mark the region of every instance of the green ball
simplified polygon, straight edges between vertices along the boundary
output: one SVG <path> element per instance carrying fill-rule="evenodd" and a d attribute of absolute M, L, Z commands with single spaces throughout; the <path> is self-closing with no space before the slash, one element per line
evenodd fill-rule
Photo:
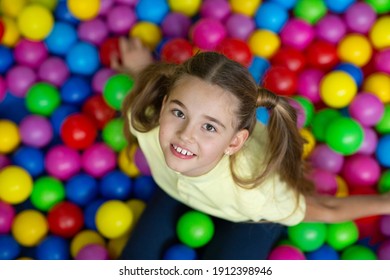
<path fill-rule="evenodd" d="M 177 224 L 176 229 L 179 240 L 184 244 L 192 248 L 197 248 L 205 245 L 210 241 L 214 234 L 214 225 L 212 219 L 207 215 L 197 211 L 193 210 L 187 212 L 180 217 Z"/>
<path fill-rule="evenodd" d="M 42 211 L 48 211 L 55 205 L 65 199 L 65 189 L 62 182 L 59 180 L 50 176 L 44 176 L 39 178 L 34 182 L 33 189 L 30 199 L 32 204 L 38 209 Z"/>
<path fill-rule="evenodd" d="M 296 17 L 304 20 L 310 24 L 316 24 L 322 17 L 326 15 L 327 11 L 326 3 L 322 0 L 298 0 L 295 5 L 293 9 L 293 13 Z"/>
<path fill-rule="evenodd" d="M 347 117 L 340 117 L 335 119 L 329 124 L 325 130 L 325 141 L 328 146 L 333 150 L 338 153 L 344 155 L 351 155 L 358 151 L 363 143 L 364 137 L 364 131 L 361 125 L 355 120 L 351 118 Z"/>
<path fill-rule="evenodd" d="M 352 221 L 348 221 L 346 222 L 328 224 L 327 234 L 326 241 L 331 247 L 337 251 L 342 250 L 353 244 L 357 241 L 359 236 L 359 232 L 356 224 Z"/>
<path fill-rule="evenodd" d="M 310 252 L 316 250 L 321 247 L 324 243 L 326 239 L 327 231 L 327 226 L 323 223 L 311 222 L 313 223 L 305 223 L 303 222 L 294 226 L 290 226 L 287 230 L 289 239 L 291 240 L 294 246 L 298 247 L 301 251 L 306 252 Z"/>
<path fill-rule="evenodd" d="M 59 92 L 56 87 L 48 83 L 44 82 L 38 82 L 30 87 L 26 94 L 25 100 L 28 111 L 34 114 L 45 116 L 50 116 L 54 111 L 61 103 L 61 98 Z"/>
<path fill-rule="evenodd" d="M 342 253 L 340 257 L 341 260 L 377 260 L 377 257 L 375 253 L 369 248 L 365 246 L 356 244 L 345 249 Z"/>
<path fill-rule="evenodd" d="M 375 11 L 378 14 L 382 14 L 386 13 L 390 11 L 390 0 L 365 0 L 365 2 L 371 6 Z"/>
<path fill-rule="evenodd" d="M 376 131 L 381 134 L 389 134 L 390 132 L 390 104 L 386 104 L 384 107 L 384 113 L 381 119 L 375 126 Z"/>
<path fill-rule="evenodd" d="M 297 96 L 293 97 L 293 99 L 300 103 L 304 111 L 306 117 L 305 120 L 304 127 L 308 126 L 311 122 L 312 121 L 315 110 L 315 108 L 313 104 L 308 98 L 301 96 Z"/>
<path fill-rule="evenodd" d="M 385 170 L 381 175 L 378 184 L 378 189 L 379 193 L 385 193 L 389 191 L 390 191 L 390 170 Z"/>
<path fill-rule="evenodd" d="M 130 92 L 133 87 L 134 83 L 134 79 L 128 75 L 124 74 L 117 74 L 108 78 L 103 90 L 103 95 L 104 99 L 109 106 L 116 110 L 120 110 L 124 99 L 126 95 Z"/>
<path fill-rule="evenodd" d="M 341 116 L 341 114 L 338 110 L 329 108 L 324 108 L 314 113 L 311 123 L 311 126 L 312 132 L 315 138 L 318 142 L 325 142 L 325 140 L 326 136 L 325 131 L 330 122 L 337 118 Z"/>
<path fill-rule="evenodd" d="M 123 132 L 124 122 L 125 121 L 121 118 L 117 118 L 110 121 L 105 125 L 102 131 L 102 135 L 103 141 L 115 151 L 118 152 L 122 150 L 127 144 L 127 142 Z"/>

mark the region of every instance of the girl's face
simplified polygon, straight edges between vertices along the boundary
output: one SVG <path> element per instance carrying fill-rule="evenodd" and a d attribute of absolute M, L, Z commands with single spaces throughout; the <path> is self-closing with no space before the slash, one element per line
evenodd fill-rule
<path fill-rule="evenodd" d="M 159 140 L 167 165 L 174 170 L 188 176 L 197 176 L 205 174 L 213 168 L 226 153 L 233 154 L 241 148 L 248 136 L 248 130 L 236 131 L 236 123 L 235 121 L 238 101 L 235 96 L 216 85 L 212 85 L 194 76 L 188 76 L 181 79 L 170 93 L 168 97 L 165 97 L 160 114 L 160 129 Z"/>

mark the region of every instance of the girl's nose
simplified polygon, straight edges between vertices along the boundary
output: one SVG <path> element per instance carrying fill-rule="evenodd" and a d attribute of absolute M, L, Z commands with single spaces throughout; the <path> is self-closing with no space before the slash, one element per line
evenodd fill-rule
<path fill-rule="evenodd" d="M 189 142 L 193 141 L 195 137 L 195 130 L 193 125 L 189 123 L 186 123 L 182 128 L 179 133 L 180 139 L 184 141 Z"/>

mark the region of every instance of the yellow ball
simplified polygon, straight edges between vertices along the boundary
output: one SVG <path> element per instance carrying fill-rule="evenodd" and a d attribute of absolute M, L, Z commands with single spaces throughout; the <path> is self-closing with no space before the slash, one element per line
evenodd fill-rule
<path fill-rule="evenodd" d="M 351 34 L 345 36 L 339 43 L 337 48 L 337 52 L 340 59 L 342 61 L 354 64 L 360 67 L 364 66 L 371 60 L 372 54 L 372 48 L 368 38 L 360 34 Z"/>
<path fill-rule="evenodd" d="M 108 241 L 107 248 L 109 254 L 109 258 L 113 260 L 118 259 L 121 255 L 124 248 L 130 236 L 130 234 L 125 234 L 117 238 L 111 239 Z"/>
<path fill-rule="evenodd" d="M 4 120 L 0 120 L 0 153 L 10 153 L 14 151 L 18 146 L 19 145 L 21 140 L 18 127 L 13 121 L 2 119 Z"/>
<path fill-rule="evenodd" d="M 75 258 L 80 250 L 87 245 L 92 244 L 98 244 L 104 246 L 105 246 L 105 239 L 97 232 L 93 230 L 86 229 L 81 231 L 74 236 L 71 242 L 70 247 L 70 252 L 72 257 Z"/>
<path fill-rule="evenodd" d="M 390 16 L 386 15 L 388 16 L 383 16 L 378 19 L 373 25 L 369 33 L 369 37 L 371 41 L 373 46 L 377 49 L 383 49 L 389 47 L 390 47 Z"/>
<path fill-rule="evenodd" d="M 47 8 L 51 11 L 52 11 L 57 7 L 58 1 L 59 0 L 29 0 L 30 3 L 39 4 Z"/>
<path fill-rule="evenodd" d="M 170 6 L 171 11 L 181 13 L 191 17 L 198 13 L 200 7 L 202 2 L 201 0 L 168 0 L 169 8 Z"/>
<path fill-rule="evenodd" d="M 371 74 L 366 78 L 365 79 L 362 86 L 363 90 L 371 93 L 375 95 L 384 103 L 389 103 L 390 101 L 390 75 L 381 72 L 377 72 Z"/>
<path fill-rule="evenodd" d="M 28 1 L 29 0 L 0 0 L 0 9 L 3 15 L 9 16 L 12 17 L 17 17 L 18 15 L 26 5 Z"/>
<path fill-rule="evenodd" d="M 125 234 L 130 228 L 132 224 L 133 220 L 133 215 L 131 209 L 127 206 L 125 202 L 117 200 L 110 200 L 103 203 L 97 210 L 95 218 L 96 226 L 98 230 L 104 237 L 109 238 L 117 238 Z"/>
<path fill-rule="evenodd" d="M 17 21 L 19 29 L 22 35 L 27 38 L 32 40 L 39 41 L 43 40 L 48 36 L 52 29 L 54 24 L 54 18 L 51 12 L 46 8 L 41 5 L 36 4 L 32 4 L 25 7 L 20 14 Z"/>
<path fill-rule="evenodd" d="M 130 37 L 139 37 L 143 44 L 153 51 L 162 39 L 162 33 L 160 29 L 156 24 L 149 22 L 144 21 L 140 21 L 133 26 L 130 32 Z"/>
<path fill-rule="evenodd" d="M 24 202 L 31 194 L 33 186 L 33 180 L 30 174 L 23 168 L 18 166 L 11 165 L 3 168 L 0 172 L 0 199 L 8 203 L 13 204 L 18 204 Z"/>
<path fill-rule="evenodd" d="M 17 25 L 16 21 L 12 18 L 4 16 L 2 19 L 2 21 L 4 25 L 4 33 L 1 41 L 5 46 L 9 47 L 13 47 L 18 43 L 20 36 L 20 32 Z"/>
<path fill-rule="evenodd" d="M 127 147 L 126 147 L 119 152 L 118 157 L 118 166 L 120 170 L 130 177 L 134 178 L 140 175 L 140 172 L 133 160 L 137 147 L 138 146 L 134 145 L 130 148 L 129 152 Z"/>
<path fill-rule="evenodd" d="M 254 16 L 259 6 L 262 1 L 260 0 L 230 0 L 230 4 L 231 6 L 232 12 L 246 15 L 250 17 Z"/>
<path fill-rule="evenodd" d="M 341 108 L 345 107 L 351 103 L 357 92 L 357 86 L 354 80 L 350 75 L 343 71 L 332 71 L 324 76 L 320 83 L 320 95 L 324 103 L 329 106 L 335 108 Z"/>
<path fill-rule="evenodd" d="M 308 157 L 312 152 L 315 147 L 316 143 L 315 137 L 313 135 L 309 130 L 305 128 L 301 128 L 300 131 L 301 136 L 306 140 L 306 142 L 303 147 L 303 157 L 304 159 Z"/>
<path fill-rule="evenodd" d="M 27 247 L 32 247 L 38 245 L 43 238 L 47 235 L 48 231 L 48 224 L 46 219 L 44 215 L 40 212 L 32 209 L 28 209 L 21 212 L 17 214 L 13 222 L 12 229 L 12 233 L 16 241 L 20 244 Z"/>
<path fill-rule="evenodd" d="M 266 58 L 270 58 L 271 57 L 277 52 L 280 47 L 281 43 L 279 36 L 275 33 L 271 31 L 263 29 L 257 29 L 250 35 L 249 39 L 248 44 L 251 50 L 254 55 L 259 56 Z"/>
<path fill-rule="evenodd" d="M 349 195 L 349 191 L 348 186 L 343 178 L 338 175 L 336 175 L 337 189 L 335 196 L 338 197 L 347 197 Z"/>
<path fill-rule="evenodd" d="M 94 18 L 98 15 L 100 8 L 100 0 L 68 0 L 67 2 L 67 6 L 69 10 L 70 13 L 76 18 L 82 20 L 89 20 Z"/>

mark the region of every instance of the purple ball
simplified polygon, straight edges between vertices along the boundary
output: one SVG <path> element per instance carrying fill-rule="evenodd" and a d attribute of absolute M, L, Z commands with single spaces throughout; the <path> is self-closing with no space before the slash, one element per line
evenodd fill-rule
<path fill-rule="evenodd" d="M 83 153 L 81 157 L 81 163 L 83 168 L 85 172 L 94 177 L 99 178 L 105 175 L 116 167 L 116 154 L 110 147 L 103 143 L 95 143 L 86 149 Z"/>
<path fill-rule="evenodd" d="M 326 170 L 323 170 L 318 168 L 314 168 L 311 172 L 309 176 L 309 177 L 313 182 L 315 186 L 316 191 L 321 194 L 334 195 L 335 195 L 338 189 L 338 183 L 337 185 L 336 175 Z"/>
<path fill-rule="evenodd" d="M 103 93 L 103 90 L 106 83 L 108 79 L 116 73 L 113 69 L 109 68 L 101 68 L 101 69 L 97 71 L 94 75 L 92 79 L 92 87 L 95 93 Z"/>
<path fill-rule="evenodd" d="M 11 164 L 11 161 L 6 155 L 0 154 L 0 170 L 5 167 Z"/>
<path fill-rule="evenodd" d="M 100 4 L 99 13 L 100 16 L 106 16 L 107 12 L 110 10 L 114 3 L 114 0 L 100 0 Z"/>
<path fill-rule="evenodd" d="M 135 153 L 134 156 L 134 162 L 141 174 L 145 175 L 146 176 L 151 176 L 151 171 L 146 159 L 141 149 L 139 148 L 137 148 Z"/>
<path fill-rule="evenodd" d="M 352 5 L 348 8 L 344 14 L 344 19 L 347 26 L 352 32 L 356 32 L 365 34 L 369 32 L 377 17 L 375 10 L 368 4 L 363 2 L 357 2 Z"/>
<path fill-rule="evenodd" d="M 376 150 L 378 139 L 378 137 L 376 131 L 372 128 L 367 127 L 363 127 L 364 133 L 364 137 L 363 142 L 361 146 L 357 152 L 358 154 L 369 155 L 373 155 Z"/>
<path fill-rule="evenodd" d="M 48 145 L 51 141 L 53 137 L 53 129 L 49 120 L 43 116 L 35 115 L 28 115 L 22 119 L 19 126 L 19 129 L 22 143 L 29 146 L 37 148 L 42 148 Z"/>
<path fill-rule="evenodd" d="M 61 144 L 50 148 L 47 153 L 45 157 L 45 166 L 48 173 L 53 176 L 61 180 L 67 180 L 81 171 L 81 159 L 80 155 L 77 150 L 71 148 Z"/>
<path fill-rule="evenodd" d="M 382 241 L 379 245 L 377 251 L 377 256 L 379 260 L 390 260 L 390 239 L 389 239 Z"/>
<path fill-rule="evenodd" d="M 193 26 L 192 33 L 192 37 L 194 44 L 198 47 L 203 50 L 207 50 L 211 51 L 216 49 L 216 48 L 223 40 L 227 35 L 226 29 L 222 23 L 215 19 L 209 18 L 200 18 Z"/>
<path fill-rule="evenodd" d="M 390 75 L 390 48 L 386 48 L 388 49 L 379 50 L 375 55 L 374 53 L 374 61 L 375 69 L 378 71 L 380 71 Z"/>
<path fill-rule="evenodd" d="M 306 258 L 303 252 L 299 249 L 293 246 L 289 245 L 280 245 L 276 247 L 269 253 L 268 260 L 306 260 Z"/>
<path fill-rule="evenodd" d="M 304 127 L 306 121 L 306 117 L 305 112 L 301 104 L 302 103 L 300 103 L 293 99 L 290 99 L 288 100 L 291 106 L 294 107 L 297 113 L 297 127 L 300 128 Z"/>
<path fill-rule="evenodd" d="M 108 250 L 103 246 L 99 244 L 89 244 L 80 249 L 75 258 L 77 260 L 108 260 L 109 258 Z"/>
<path fill-rule="evenodd" d="M 338 16 L 333 14 L 329 14 L 321 18 L 318 22 L 315 27 L 317 36 L 317 38 L 327 41 L 331 43 L 336 44 L 343 38 L 346 33 L 347 29 L 345 24 L 343 20 Z"/>
<path fill-rule="evenodd" d="M 123 4 L 128 5 L 132 7 L 135 7 L 137 4 L 139 0 L 116 0 L 114 1 L 118 4 Z"/>
<path fill-rule="evenodd" d="M 379 224 L 379 229 L 382 234 L 387 237 L 390 237 L 390 215 L 383 215 L 380 217 Z"/>
<path fill-rule="evenodd" d="M 231 12 L 231 8 L 229 3 L 225 0 L 204 0 L 202 4 L 200 10 L 200 16 L 203 18 L 211 18 L 216 19 L 220 21 L 224 21 L 230 14 Z"/>
<path fill-rule="evenodd" d="M 339 173 L 341 171 L 344 161 L 344 156 L 340 154 L 335 152 L 331 149 L 330 149 L 328 145 L 324 144 L 318 144 L 313 150 L 309 158 L 309 159 L 311 163 L 314 168 L 318 168 L 332 173 L 335 174 Z"/>
<path fill-rule="evenodd" d="M 232 13 L 227 19 L 225 23 L 225 24 L 227 31 L 229 37 L 236 38 L 240 39 L 244 41 L 247 41 L 252 32 L 255 30 L 256 26 L 255 22 L 254 22 L 253 18 L 247 16 L 242 14 L 236 13 Z"/>
<path fill-rule="evenodd" d="M 48 56 L 48 51 L 46 46 L 43 41 L 32 41 L 22 38 L 17 44 L 14 49 L 14 55 L 15 61 L 22 65 L 30 67 L 35 69 L 39 67 Z"/>
<path fill-rule="evenodd" d="M 302 96 L 307 98 L 314 104 L 318 103 L 321 101 L 320 90 L 320 83 L 325 74 L 322 70 L 313 68 L 309 68 L 305 69 L 300 73 L 299 74 L 297 82 L 297 92 Z"/>
<path fill-rule="evenodd" d="M 117 35 L 127 35 L 132 27 L 136 22 L 137 18 L 136 14 L 134 10 L 128 6 L 124 5 L 118 5 L 113 7 L 107 12 L 106 19 L 107 25 L 109 30 L 113 33 Z"/>
<path fill-rule="evenodd" d="M 379 163 L 372 157 L 368 155 L 356 154 L 346 158 L 341 173 L 347 184 L 348 185 L 354 188 L 369 188 L 374 186 L 378 181 L 380 177 L 381 173 L 381 169 Z"/>
<path fill-rule="evenodd" d="M 350 105 L 348 109 L 351 117 L 355 119 L 364 126 L 373 126 L 377 124 L 381 119 L 384 113 L 384 105 L 380 99 L 375 95 L 370 93 L 362 92 L 355 96 Z"/>
<path fill-rule="evenodd" d="M 7 87 L 6 82 L 0 75 L 0 104 L 1 102 L 5 97 L 7 92 Z"/>
<path fill-rule="evenodd" d="M 98 46 L 104 42 L 108 36 L 109 35 L 109 31 L 105 21 L 100 18 L 94 18 L 94 19 L 87 21 L 83 21 L 79 24 L 78 29 L 78 33 L 79 39 L 90 43 L 96 46 Z"/>
<path fill-rule="evenodd" d="M 38 70 L 38 76 L 41 81 L 44 81 L 52 84 L 57 87 L 61 87 L 68 78 L 69 76 L 69 70 L 67 65 L 65 61 L 62 59 L 58 57 L 50 57 L 44 61 L 41 65 Z"/>
<path fill-rule="evenodd" d="M 168 14 L 167 14 L 161 24 L 161 28 L 164 36 L 170 38 L 186 38 L 188 34 L 189 30 L 191 26 L 191 19 L 187 16 L 181 13 L 172 12 Z"/>
<path fill-rule="evenodd" d="M 12 227 L 14 217 L 15 217 L 16 212 L 13 206 L 12 205 L 2 201 L 0 201 L 0 234 L 6 234 L 10 232 Z"/>
<path fill-rule="evenodd" d="M 314 27 L 305 21 L 297 18 L 293 18 L 288 21 L 282 29 L 280 33 L 281 42 L 285 45 L 290 46 L 299 50 L 304 50 L 312 42 L 315 37 L 315 32 Z"/>
<path fill-rule="evenodd" d="M 15 96 L 20 98 L 24 98 L 28 90 L 37 80 L 37 76 L 34 70 L 29 67 L 21 65 L 16 65 L 7 72 L 6 77 L 7 85 L 10 93 Z"/>

